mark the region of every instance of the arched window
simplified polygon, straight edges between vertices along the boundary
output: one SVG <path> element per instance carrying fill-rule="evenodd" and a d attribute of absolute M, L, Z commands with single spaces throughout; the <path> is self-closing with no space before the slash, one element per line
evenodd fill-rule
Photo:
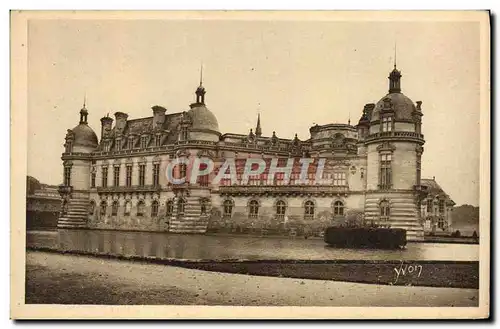
<path fill-rule="evenodd" d="M 390 206 L 388 201 L 384 200 L 385 201 L 380 202 L 380 218 L 381 222 L 385 222 L 389 220 L 390 216 Z"/>
<path fill-rule="evenodd" d="M 223 217 L 229 217 L 229 219 L 232 215 L 233 203 L 231 200 L 225 200 L 223 204 Z"/>
<path fill-rule="evenodd" d="M 254 200 L 253 200 L 249 202 L 249 216 L 250 218 L 254 218 L 258 217 L 259 205 L 258 201 Z"/>
<path fill-rule="evenodd" d="M 107 205 L 106 201 L 102 201 L 100 204 L 100 214 L 101 216 L 105 216 L 107 211 Z"/>
<path fill-rule="evenodd" d="M 279 200 L 276 204 L 276 217 L 279 219 L 283 219 L 285 215 L 286 209 L 286 205 L 284 201 L 283 200 Z"/>
<path fill-rule="evenodd" d="M 119 204 L 117 200 L 113 201 L 112 206 L 112 216 L 116 216 L 118 213 Z"/>
<path fill-rule="evenodd" d="M 185 211 L 185 200 L 183 198 L 179 198 L 177 206 L 178 206 L 177 212 L 179 217 L 183 216 Z"/>
<path fill-rule="evenodd" d="M 171 217 L 173 212 L 173 202 L 172 200 L 168 200 L 166 204 L 166 215 L 167 217 Z"/>
<path fill-rule="evenodd" d="M 304 211 L 305 209 L 304 218 L 307 219 L 313 219 L 314 217 L 314 202 L 309 200 L 310 201 L 306 201 L 304 205 Z"/>
<path fill-rule="evenodd" d="M 90 202 L 89 209 L 89 213 L 90 215 L 94 215 L 95 209 L 95 207 L 96 205 L 94 200 L 91 200 Z"/>
<path fill-rule="evenodd" d="M 144 201 L 142 200 L 138 202 L 137 207 L 137 216 L 142 216 L 144 215 L 145 205 Z"/>
<path fill-rule="evenodd" d="M 151 217 L 154 217 L 158 216 L 158 212 L 159 206 L 158 201 L 154 200 L 151 205 Z"/>
<path fill-rule="evenodd" d="M 344 204 L 340 201 L 335 201 L 334 206 L 334 216 L 343 216 L 344 214 Z"/>
<path fill-rule="evenodd" d="M 131 205 L 130 201 L 126 201 L 125 204 L 124 211 L 124 215 L 130 215 L 131 209 Z"/>

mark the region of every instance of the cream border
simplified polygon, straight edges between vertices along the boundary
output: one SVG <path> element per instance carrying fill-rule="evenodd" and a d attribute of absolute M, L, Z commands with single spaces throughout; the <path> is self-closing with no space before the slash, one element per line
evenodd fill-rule
<path fill-rule="evenodd" d="M 490 220 L 490 32 L 489 12 L 485 11 L 302 11 L 175 11 L 129 11 L 11 11 L 11 18 L 11 284 L 11 318 L 20 319 L 104 319 L 108 318 L 121 319 L 233 319 L 237 318 L 244 319 L 297 319 L 301 318 L 320 319 L 359 319 L 458 318 L 483 318 L 489 316 Z M 367 307 L 242 307 L 216 306 L 96 306 L 24 305 L 25 256 L 25 180 L 27 168 L 27 29 L 28 19 L 41 19 L 162 19 L 183 20 L 187 19 L 236 20 L 323 20 L 346 21 L 385 21 L 389 20 L 406 21 L 474 21 L 480 23 L 480 42 L 481 56 L 480 81 L 481 85 L 480 106 L 480 256 L 480 306 L 476 308 L 398 307 L 391 308 Z"/>

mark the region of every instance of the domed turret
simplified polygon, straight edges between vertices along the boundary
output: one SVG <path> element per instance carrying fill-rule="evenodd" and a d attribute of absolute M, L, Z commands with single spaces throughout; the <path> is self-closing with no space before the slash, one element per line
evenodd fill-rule
<path fill-rule="evenodd" d="M 205 105 L 205 97 L 206 91 L 202 83 L 202 79 L 200 77 L 200 83 L 195 93 L 196 95 L 196 102 L 190 105 L 191 109 L 187 113 L 191 123 L 189 128 L 190 134 L 190 139 L 199 140 L 203 140 L 218 141 L 220 134 L 217 118 Z"/>
<path fill-rule="evenodd" d="M 392 110 L 394 113 L 394 121 L 413 121 L 413 113 L 416 109 L 415 105 L 412 100 L 402 93 L 401 92 L 401 73 L 394 64 L 394 69 L 390 73 L 388 78 L 390 82 L 389 85 L 389 93 L 377 102 L 373 111 L 371 118 L 371 122 L 380 120 L 380 113 L 386 110 Z"/>
<path fill-rule="evenodd" d="M 71 130 L 73 134 L 73 141 L 72 145 L 75 152 L 81 152 L 87 150 L 91 151 L 98 146 L 98 138 L 93 129 L 89 127 L 87 120 L 88 112 L 84 103 L 83 107 L 80 111 L 80 120 L 79 124 Z"/>

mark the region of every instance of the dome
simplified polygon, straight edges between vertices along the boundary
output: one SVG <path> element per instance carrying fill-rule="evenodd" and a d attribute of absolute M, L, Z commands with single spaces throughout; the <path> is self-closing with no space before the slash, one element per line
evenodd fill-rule
<path fill-rule="evenodd" d="M 72 131 L 74 134 L 74 140 L 73 145 L 79 146 L 96 147 L 98 146 L 98 140 L 97 136 L 93 130 L 85 123 L 80 123 L 79 125 L 72 129 Z"/>
<path fill-rule="evenodd" d="M 219 132 L 219 128 L 217 119 L 213 113 L 209 110 L 207 108 L 204 104 L 199 103 L 193 104 L 191 109 L 187 113 L 191 120 L 192 125 L 191 126 L 192 129 L 209 130 Z"/>
<path fill-rule="evenodd" d="M 391 101 L 392 107 L 394 110 L 395 120 L 413 120 L 413 112 L 417 110 L 412 100 L 403 94 L 404 93 L 396 92 L 394 93 L 390 93 L 382 98 L 376 105 L 372 113 L 371 120 L 372 122 L 380 119 L 380 113 L 384 106 L 384 100 L 388 98 Z"/>

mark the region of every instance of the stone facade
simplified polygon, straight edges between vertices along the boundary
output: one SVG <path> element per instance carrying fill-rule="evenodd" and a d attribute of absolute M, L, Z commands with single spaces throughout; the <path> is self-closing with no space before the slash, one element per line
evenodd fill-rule
<path fill-rule="evenodd" d="M 267 137 L 262 134 L 259 115 L 256 128 L 247 134 L 221 133 L 215 116 L 205 105 L 205 89 L 201 83 L 196 92 L 196 102 L 190 105 L 190 111 L 171 113 L 161 106 L 153 106 L 153 116 L 139 119 L 128 119 L 127 113 L 115 112 L 115 119 L 108 116 L 101 119 L 101 136 L 100 141 L 87 124 L 88 110 L 84 107 L 80 112 L 80 124 L 68 132 L 62 158 L 65 170 L 65 181 L 59 189 L 67 207 L 59 220 L 59 227 L 83 227 L 103 229 L 161 231 L 184 233 L 203 233 L 208 231 L 257 232 L 264 234 L 319 234 L 329 225 L 373 225 L 407 229 L 409 240 L 423 240 L 424 225 L 419 209 L 426 192 L 420 178 L 420 164 L 423 152 L 424 137 L 421 133 L 422 102 L 414 103 L 400 92 L 401 73 L 395 68 L 390 74 L 389 93 L 377 103 L 364 105 L 358 125 L 344 124 L 316 125 L 310 128 L 310 138 L 302 141 L 297 138 L 282 138 L 273 133 Z M 219 184 L 211 184 L 216 172 L 184 184 L 171 184 L 165 173 L 172 161 L 183 157 L 190 160 L 200 157 L 212 159 L 217 169 L 227 158 L 234 158 L 239 182 L 246 159 L 255 158 L 264 160 L 268 167 L 276 157 L 278 168 L 293 163 L 290 184 L 284 184 L 281 176 L 268 177 L 268 169 L 258 176 L 252 177 L 243 185 L 223 181 Z M 310 181 L 306 184 L 299 182 L 300 158 L 312 159 L 306 176 Z M 184 168 L 178 165 L 173 168 L 175 177 L 190 177 L 192 162 Z M 322 179 L 328 179 L 328 183 L 316 179 L 317 165 L 325 158 Z"/>

